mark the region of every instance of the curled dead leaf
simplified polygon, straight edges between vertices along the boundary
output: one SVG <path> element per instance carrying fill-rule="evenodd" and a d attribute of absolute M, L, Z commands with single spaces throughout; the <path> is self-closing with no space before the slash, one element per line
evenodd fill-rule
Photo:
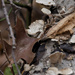
<path fill-rule="evenodd" d="M 60 35 L 62 35 L 64 32 L 70 32 L 67 35 L 69 35 L 73 33 L 73 30 L 72 30 L 75 27 L 75 13 L 70 14 L 69 16 L 66 16 L 65 18 L 58 22 L 59 23 L 51 28 L 50 28 L 46 35 L 47 35 L 47 37 L 49 37 L 49 38 L 56 38 L 58 36 L 60 38 Z M 66 38 L 66 35 L 65 35 Z M 59 35 L 59 36 L 58 35 Z M 58 38 L 57 38 L 58 39 Z"/>

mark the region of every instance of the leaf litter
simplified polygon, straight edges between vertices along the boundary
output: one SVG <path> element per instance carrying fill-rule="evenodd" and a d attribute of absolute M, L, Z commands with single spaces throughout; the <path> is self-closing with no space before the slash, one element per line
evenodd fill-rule
<path fill-rule="evenodd" d="M 20 16 L 17 16 L 16 26 L 14 27 L 16 42 L 16 47 L 15 54 L 16 60 L 18 64 L 21 64 L 21 68 L 20 69 L 22 73 L 22 75 L 28 75 L 26 74 L 33 75 L 60 75 L 58 74 L 65 75 L 69 75 L 73 74 L 75 69 L 74 68 L 74 60 L 73 62 L 75 52 L 74 37 L 74 33 L 73 29 L 75 26 L 75 12 L 74 8 L 72 12 L 69 11 L 67 14 L 65 6 L 58 5 L 54 0 L 46 0 L 48 1 L 42 0 L 36 0 L 36 3 L 42 4 L 47 7 L 45 8 L 43 8 L 39 11 L 42 11 L 45 16 L 44 18 L 45 18 L 44 20 L 40 19 L 35 21 L 30 24 L 29 29 L 26 29 L 23 21 Z M 0 44 L 0 59 L 3 61 L 0 61 L 0 69 L 3 70 L 8 66 L 10 65 L 7 60 L 3 52 L 2 51 L 3 48 Z M 12 48 L 11 43 L 10 45 L 8 41 L 3 40 L 5 45 L 6 51 L 11 62 L 11 64 L 14 63 L 12 59 L 11 52 L 12 54 Z M 55 45 L 56 45 L 56 47 L 52 47 Z M 48 5 L 48 10 L 47 8 Z M 56 21 L 57 19 L 57 23 Z M 59 44 L 56 44 L 57 43 Z"/>

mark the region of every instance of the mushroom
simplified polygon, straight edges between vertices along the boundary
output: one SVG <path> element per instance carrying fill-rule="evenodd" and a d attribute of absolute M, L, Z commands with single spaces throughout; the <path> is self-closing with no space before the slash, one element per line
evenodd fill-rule
<path fill-rule="evenodd" d="M 36 3 L 39 3 L 44 5 L 51 6 L 51 5 L 55 6 L 55 2 L 52 0 L 36 0 Z"/>
<path fill-rule="evenodd" d="M 50 10 L 46 8 L 42 8 L 41 10 L 44 14 L 48 15 L 52 13 L 51 12 Z"/>

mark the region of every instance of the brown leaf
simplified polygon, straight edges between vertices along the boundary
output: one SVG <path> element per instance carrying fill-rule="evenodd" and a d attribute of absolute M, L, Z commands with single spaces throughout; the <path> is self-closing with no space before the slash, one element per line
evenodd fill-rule
<path fill-rule="evenodd" d="M 61 35 L 65 32 L 69 32 L 68 36 L 69 35 L 73 33 L 73 30 L 72 30 L 75 26 L 75 13 L 73 13 L 71 14 L 60 21 L 59 20 L 58 24 L 49 29 L 49 30 L 46 35 L 50 38 L 56 38 L 58 34 L 59 36 L 60 39 L 60 35 Z M 66 36 L 65 35 L 65 37 L 66 37 Z"/>
<path fill-rule="evenodd" d="M 17 17 L 17 25 L 15 26 L 15 31 L 16 31 L 16 43 L 18 44 L 16 45 L 15 56 L 17 61 L 22 58 L 27 61 L 27 63 L 31 63 L 34 57 L 35 57 L 35 53 L 32 52 L 32 49 L 34 45 L 38 40 L 37 38 L 32 38 L 32 37 L 29 37 L 25 31 L 23 22 L 20 17 Z M 4 53 L 1 54 L 1 52 L 0 52 L 0 60 L 2 60 L 0 61 L 0 68 L 1 70 L 4 70 L 6 66 L 7 67 L 9 64 L 6 58 L 6 56 L 4 55 Z M 12 62 L 12 46 L 8 44 L 6 41 L 4 41 L 5 47 L 6 48 L 6 52 L 7 52 L 9 59 L 11 59 L 10 61 Z M 0 49 L 4 47 L 1 47 L 1 45 L 0 45 Z M 2 43 L 0 42 L 0 44 Z M 5 65 L 3 65 L 5 63 Z M 0 51 L 1 51 L 1 50 Z M 6 61 L 7 61 L 7 62 Z M 6 62 L 6 63 L 5 62 Z M 2 65 L 3 65 L 3 66 Z M 1 67 L 2 66 L 2 67 Z"/>
<path fill-rule="evenodd" d="M 0 39 L 0 59 L 1 61 L 0 61 L 0 69 L 3 71 L 4 71 L 5 67 L 8 66 L 9 63 L 8 63 L 7 59 L 4 53 L 3 53 L 3 47 L 1 47 L 2 44 Z M 11 50 L 12 50 L 11 47 L 6 41 L 4 41 L 5 47 L 6 48 L 6 53 L 8 54 L 9 57 L 9 61 L 10 59 L 13 60 L 11 59 L 11 52 L 13 52 Z M 5 62 L 6 62 L 6 63 Z M 5 64 L 4 63 L 5 63 Z"/>
<path fill-rule="evenodd" d="M 2 35 L 3 39 L 5 39 L 9 44 L 9 34 L 8 27 L 9 29 L 6 19 L 2 21 L 0 21 L 0 28 Z M 10 22 L 11 22 L 11 26 L 14 27 L 14 16 L 12 10 L 9 16 Z M 0 17 L 0 19 L 1 19 L 5 18 L 3 9 L 1 7 L 0 11 L 2 11 L 2 13 L 0 13 L 0 15 L 3 17 Z M 8 14 L 11 9 L 11 7 L 8 3 L 8 5 L 6 5 L 7 10 Z M 0 38 L 1 38 L 1 37 L 0 36 Z"/>
<path fill-rule="evenodd" d="M 60 63 L 65 56 L 65 54 L 61 52 L 58 52 L 58 51 L 50 55 L 50 59 L 52 64 L 59 63 Z"/>
<path fill-rule="evenodd" d="M 29 37 L 25 31 L 24 26 L 24 24 L 20 17 L 17 17 L 17 25 L 15 27 L 16 35 L 16 39 L 17 47 L 15 53 L 16 59 L 17 61 L 22 58 L 24 59 L 29 63 L 31 63 L 33 59 L 35 56 L 35 55 L 32 51 L 32 49 L 34 45 L 38 40 L 39 39 L 35 38 Z"/>

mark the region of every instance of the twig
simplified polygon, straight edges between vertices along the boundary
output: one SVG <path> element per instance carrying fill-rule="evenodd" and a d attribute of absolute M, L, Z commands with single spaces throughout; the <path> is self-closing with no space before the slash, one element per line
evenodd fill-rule
<path fill-rule="evenodd" d="M 19 75 L 21 75 L 21 74 L 18 67 L 15 59 L 15 55 L 14 51 L 16 48 L 15 44 L 16 45 L 14 34 L 11 26 L 11 25 L 8 14 L 7 15 L 7 11 L 5 5 L 4 0 L 2 0 L 2 4 L 5 16 L 9 27 L 10 35 L 12 39 L 12 56 L 14 60 L 15 65 L 17 69 Z"/>
<path fill-rule="evenodd" d="M 14 4 L 21 7 L 25 8 L 29 10 L 31 10 L 31 7 L 27 5 L 23 4 L 13 1 Z M 6 4 L 10 4 L 10 2 L 6 1 L 5 2 Z"/>
<path fill-rule="evenodd" d="M 64 13 L 62 14 L 53 14 L 53 16 L 61 17 L 64 16 L 68 15 L 74 12 L 75 12 L 75 7 L 72 7 Z"/>
<path fill-rule="evenodd" d="M 7 59 L 0 67 L 1 68 L 7 63 Z"/>
<path fill-rule="evenodd" d="M 1 18 L 0 21 L 3 21 L 7 18 L 3 17 L 5 18 Z M 11 8 L 8 13 L 9 16 L 12 10 L 12 8 Z"/>
<path fill-rule="evenodd" d="M 0 70 L 0 73 L 3 75 L 5 74 Z"/>
<path fill-rule="evenodd" d="M 15 75 L 12 65 L 11 65 L 10 69 L 11 69 L 12 74 Z"/>
<path fill-rule="evenodd" d="M 10 4 L 16 7 L 17 8 L 21 9 L 22 8 L 18 6 L 13 3 L 12 0 L 9 0 Z"/>

